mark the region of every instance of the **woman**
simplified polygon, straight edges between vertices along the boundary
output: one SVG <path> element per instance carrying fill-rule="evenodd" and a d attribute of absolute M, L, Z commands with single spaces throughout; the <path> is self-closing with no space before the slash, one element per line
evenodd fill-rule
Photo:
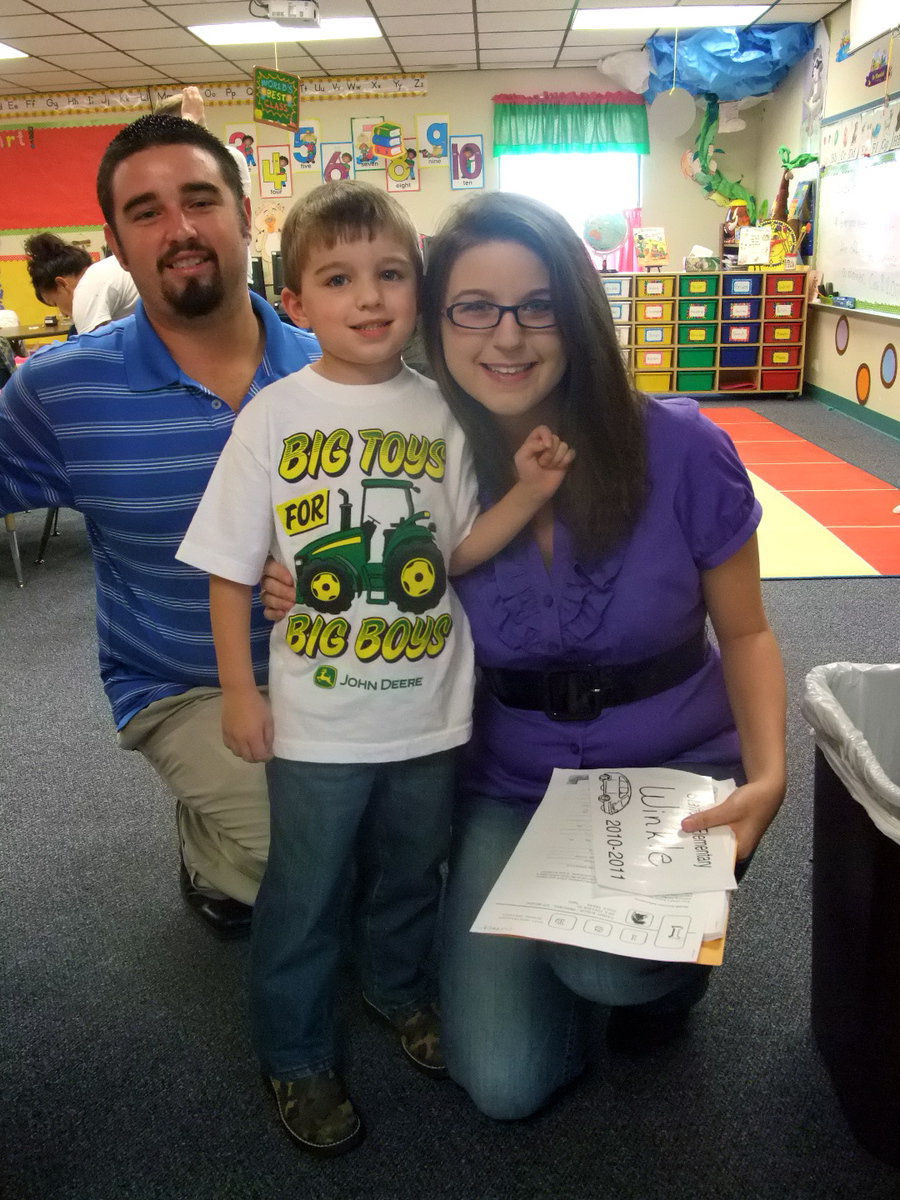
<path fill-rule="evenodd" d="M 779 652 L 762 607 L 755 529 L 761 512 L 731 442 L 686 399 L 656 400 L 635 393 L 623 364 L 605 295 L 581 241 L 557 213 L 525 197 L 489 192 L 454 209 L 430 245 L 423 308 L 425 344 L 435 377 L 471 441 L 485 504 L 510 485 L 513 451 L 536 424 L 545 423 L 577 451 L 563 487 L 519 539 L 493 560 L 454 582 L 470 620 L 483 676 L 455 821 L 441 966 L 445 1053 L 451 1073 L 486 1114 L 501 1118 L 526 1117 L 584 1067 L 588 1000 L 615 1007 L 610 1032 L 651 1036 L 680 1022 L 706 989 L 708 967 L 649 962 L 546 942 L 469 933 L 469 928 L 546 788 L 553 767 L 672 766 L 745 782 L 725 802 L 684 824 L 690 830 L 728 823 L 736 831 L 738 860 L 749 858 L 784 797 L 785 686 Z M 583 676 L 553 676 L 552 702 L 570 710 L 546 715 L 546 672 L 598 665 L 605 707 L 595 716 L 592 695 L 578 693 Z M 704 640 L 707 614 L 717 637 L 718 654 Z"/>
<path fill-rule="evenodd" d="M 656 400 L 636 393 L 622 362 L 606 298 L 583 244 L 558 214 L 533 200 L 505 193 L 487 193 L 455 207 L 429 247 L 423 306 L 424 340 L 435 378 L 471 441 L 484 504 L 503 494 L 512 479 L 514 451 L 537 424 L 546 424 L 577 451 L 562 488 L 522 536 L 492 561 L 454 581 L 471 623 L 481 675 L 473 739 L 464 759 L 449 876 L 441 962 L 444 1045 L 450 1073 L 485 1114 L 504 1119 L 527 1117 L 585 1068 L 590 1001 L 613 1008 L 609 1035 L 645 1039 L 676 1028 L 707 988 L 708 967 L 645 961 L 546 942 L 469 933 L 472 922 L 545 791 L 553 767 L 672 766 L 742 783 L 723 803 L 684 822 L 687 831 L 729 823 L 736 833 L 738 860 L 748 860 L 783 799 L 785 784 L 785 686 L 779 652 L 762 607 L 755 531 L 761 512 L 730 440 L 685 399 Z M 264 589 L 271 616 L 285 592 L 270 575 Z M 575 670 L 592 665 L 604 706 Z M 706 617 L 711 619 L 719 650 L 705 642 Z"/>

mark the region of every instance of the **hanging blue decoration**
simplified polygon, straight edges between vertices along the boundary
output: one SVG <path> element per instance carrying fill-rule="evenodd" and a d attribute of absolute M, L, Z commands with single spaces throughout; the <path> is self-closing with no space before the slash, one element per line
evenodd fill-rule
<path fill-rule="evenodd" d="M 644 95 L 649 104 L 659 94 L 677 86 L 694 95 L 714 95 L 722 102 L 763 95 L 774 90 L 791 68 L 813 48 L 814 25 L 793 23 L 776 25 L 754 26 L 739 30 L 731 28 L 703 29 L 687 34 L 680 33 L 676 43 L 674 35 L 654 36 L 647 43 L 651 64 L 650 81 Z"/>

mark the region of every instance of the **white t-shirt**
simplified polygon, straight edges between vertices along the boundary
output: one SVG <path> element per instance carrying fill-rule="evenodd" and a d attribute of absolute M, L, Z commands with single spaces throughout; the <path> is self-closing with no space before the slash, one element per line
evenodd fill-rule
<path fill-rule="evenodd" d="M 72 320 L 78 333 L 85 333 L 105 323 L 126 317 L 134 311 L 139 297 L 130 273 L 122 268 L 115 257 L 110 256 L 90 265 L 78 280 L 73 296 Z"/>
<path fill-rule="evenodd" d="M 274 718 L 274 753 L 280 758 L 323 762 L 384 762 L 423 756 L 464 743 L 470 735 L 474 666 L 469 624 L 455 594 L 446 582 L 446 560 L 470 529 L 478 510 L 474 473 L 462 432 L 433 383 L 405 366 L 393 380 L 379 385 L 345 385 L 326 380 L 309 366 L 266 387 L 242 410 L 176 557 L 203 570 L 243 584 L 257 584 L 269 553 L 294 571 L 301 602 L 273 630 L 270 651 L 270 695 Z"/>

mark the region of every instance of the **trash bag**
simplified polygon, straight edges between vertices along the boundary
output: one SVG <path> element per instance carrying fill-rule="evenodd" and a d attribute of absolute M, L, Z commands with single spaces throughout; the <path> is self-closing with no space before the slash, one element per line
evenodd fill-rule
<path fill-rule="evenodd" d="M 900 843 L 900 664 L 877 665 L 838 662 L 816 667 L 807 675 L 801 701 L 801 711 L 813 730 L 817 744 L 831 767 L 854 800 L 864 807 L 877 828 L 896 843 Z"/>

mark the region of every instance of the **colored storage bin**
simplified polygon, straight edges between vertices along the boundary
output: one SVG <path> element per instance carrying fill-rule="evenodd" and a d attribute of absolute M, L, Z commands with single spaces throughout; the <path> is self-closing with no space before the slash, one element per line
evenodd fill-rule
<path fill-rule="evenodd" d="M 667 323 L 674 320 L 674 300 L 637 300 L 635 304 L 635 321 L 645 323 Z"/>
<path fill-rule="evenodd" d="M 767 296 L 802 295 L 805 287 L 806 276 L 802 274 L 769 273 L 765 277 L 765 292 Z"/>
<path fill-rule="evenodd" d="M 722 276 L 723 284 L 723 295 L 728 296 L 759 296 L 762 291 L 762 274 L 747 274 L 727 273 Z"/>
<path fill-rule="evenodd" d="M 632 280 L 630 275 L 601 275 L 601 283 L 603 288 L 609 298 L 614 298 L 629 297 L 631 293 L 631 286 Z"/>
<path fill-rule="evenodd" d="M 756 344 L 746 346 L 738 345 L 723 345 L 719 352 L 719 366 L 724 367 L 753 367 L 757 365 L 760 347 Z"/>
<path fill-rule="evenodd" d="M 764 369 L 761 373 L 761 390 L 794 391 L 799 388 L 800 371 L 796 369 Z"/>
<path fill-rule="evenodd" d="M 671 372 L 636 372 L 634 378 L 636 387 L 642 391 L 654 393 L 672 391 L 672 377 Z"/>
<path fill-rule="evenodd" d="M 683 274 L 679 275 L 679 296 L 713 296 L 718 294 L 718 275 Z"/>
<path fill-rule="evenodd" d="M 718 313 L 718 301 L 714 299 L 700 299 L 695 300 L 687 299 L 678 300 L 678 321 L 707 321 L 716 320 Z"/>
<path fill-rule="evenodd" d="M 762 302 L 760 298 L 732 298 L 723 300 L 722 317 L 723 321 L 755 321 L 759 319 Z"/>
<path fill-rule="evenodd" d="M 670 370 L 672 366 L 673 350 L 669 349 L 635 349 L 635 365 L 637 370 Z"/>
<path fill-rule="evenodd" d="M 638 325 L 634 328 L 635 344 L 639 346 L 672 345 L 674 325 Z"/>
<path fill-rule="evenodd" d="M 794 320 L 802 318 L 803 301 L 802 297 L 787 297 L 785 298 L 766 298 L 764 306 L 764 320 Z"/>
<path fill-rule="evenodd" d="M 630 300 L 616 300 L 610 299 L 610 308 L 612 313 L 613 321 L 618 323 L 629 322 L 631 318 L 631 304 Z"/>
<path fill-rule="evenodd" d="M 803 326 L 802 322 L 774 322 L 764 324 L 763 328 L 764 332 L 763 341 L 767 343 L 800 342 L 802 338 Z"/>
<path fill-rule="evenodd" d="M 678 343 L 686 345 L 714 344 L 717 340 L 718 325 L 714 324 L 696 324 L 687 323 L 678 326 Z"/>
<path fill-rule="evenodd" d="M 723 323 L 721 327 L 721 342 L 725 345 L 736 344 L 745 345 L 759 342 L 759 334 L 760 326 L 758 322 L 740 322 L 738 323 Z"/>
<path fill-rule="evenodd" d="M 631 325 L 616 325 L 614 328 L 616 339 L 620 347 L 630 346 L 631 341 Z"/>
<path fill-rule="evenodd" d="M 762 365 L 779 367 L 796 366 L 800 364 L 801 347 L 797 345 L 787 345 L 783 347 L 764 346 L 762 353 Z"/>
<path fill-rule="evenodd" d="M 680 347 L 677 352 L 677 364 L 678 368 L 689 367 L 715 367 L 716 347 L 712 346 L 686 347 Z"/>
<path fill-rule="evenodd" d="M 675 276 L 650 275 L 640 276 L 636 279 L 637 296 L 641 298 L 655 298 L 670 297 L 674 296 Z"/>
<path fill-rule="evenodd" d="M 698 392 L 715 390 L 715 371 L 678 371 L 676 375 L 676 390 Z"/>

